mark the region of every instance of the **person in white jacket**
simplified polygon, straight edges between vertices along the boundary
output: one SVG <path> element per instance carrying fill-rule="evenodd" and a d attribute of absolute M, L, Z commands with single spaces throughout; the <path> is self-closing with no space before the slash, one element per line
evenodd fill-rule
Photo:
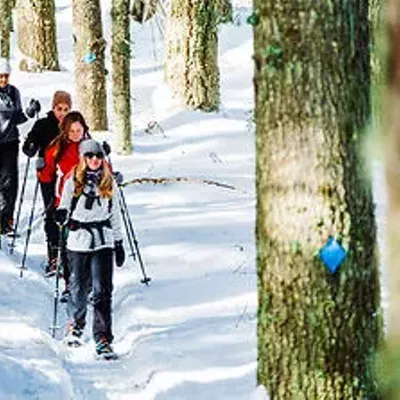
<path fill-rule="evenodd" d="M 122 266 L 125 256 L 121 227 L 121 213 L 118 195 L 118 189 L 109 166 L 104 159 L 105 155 L 102 146 L 94 140 L 89 139 L 81 142 L 79 150 L 80 156 L 79 164 L 72 170 L 71 175 L 66 181 L 63 190 L 60 203 L 55 213 L 55 219 L 57 223 L 67 226 L 68 234 L 66 245 L 68 261 L 71 272 L 69 287 L 68 312 L 70 319 L 67 338 L 67 344 L 75 346 L 79 345 L 86 321 L 88 290 L 92 289 L 94 311 L 92 331 L 95 342 L 97 354 L 106 356 L 114 354 L 111 345 L 113 338 L 112 329 L 111 306 L 112 301 L 113 249 L 117 266 Z"/>

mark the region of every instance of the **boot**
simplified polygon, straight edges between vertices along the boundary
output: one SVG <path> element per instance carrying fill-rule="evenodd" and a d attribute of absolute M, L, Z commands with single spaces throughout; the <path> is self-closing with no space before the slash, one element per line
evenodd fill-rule
<path fill-rule="evenodd" d="M 45 271 L 45 276 L 48 277 L 54 276 L 56 274 L 58 258 L 58 250 L 57 246 L 52 245 L 48 244 L 47 248 L 48 256 L 48 260 Z"/>

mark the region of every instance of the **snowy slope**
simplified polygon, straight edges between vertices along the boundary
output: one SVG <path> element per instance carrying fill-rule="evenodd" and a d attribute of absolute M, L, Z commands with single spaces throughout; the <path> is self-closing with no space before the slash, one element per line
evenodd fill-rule
<path fill-rule="evenodd" d="M 123 268 L 115 271 L 114 310 L 115 349 L 122 357 L 116 362 L 100 362 L 94 359 L 89 322 L 86 332 L 88 345 L 81 349 L 67 350 L 60 341 L 64 329 L 59 330 L 55 341 L 49 334 L 52 316 L 54 280 L 42 278 L 41 267 L 45 252 L 40 200 L 38 205 L 27 260 L 28 271 L 20 279 L 19 270 L 25 237 L 25 229 L 13 256 L 8 256 L 6 239 L 0 254 L 0 361 L 0 399 L 160 399 L 164 400 L 249 399 L 256 386 L 256 286 L 254 232 L 254 135 L 252 123 L 252 31 L 245 21 L 251 12 L 249 6 L 235 9 L 235 23 L 220 28 L 220 53 L 222 104 L 221 112 L 209 115 L 176 109 L 171 104 L 162 81 L 162 41 L 155 25 L 133 25 L 133 59 L 132 66 L 134 153 L 126 157 L 112 155 L 115 168 L 123 172 L 126 181 L 139 177 L 193 177 L 191 182 L 157 185 L 144 184 L 127 186 L 124 190 L 147 273 L 153 279 L 149 287 L 142 285 L 138 266 L 130 257 Z M 56 73 L 28 74 L 15 71 L 11 80 L 20 88 L 24 104 L 32 97 L 38 98 L 46 110 L 54 90 L 63 89 L 74 93 L 70 3 L 65 0 L 57 0 L 57 13 L 60 59 L 64 71 Z M 27 227 L 35 178 L 31 168 L 21 219 L 21 227 Z M 105 33 L 109 39 L 109 3 L 104 1 Z M 230 185 L 235 189 L 201 183 L 199 179 L 209 179 Z M 110 130 L 96 136 L 112 140 L 112 116 L 110 111 Z M 66 320 L 64 305 L 60 305 L 59 323 L 63 327 Z M 26 160 L 22 155 L 19 163 L 21 180 Z M 160 127 L 145 131 L 150 121 L 156 121 Z M 12 61 L 15 66 L 19 55 L 14 52 Z M 30 126 L 31 122 L 23 128 L 23 135 Z"/>

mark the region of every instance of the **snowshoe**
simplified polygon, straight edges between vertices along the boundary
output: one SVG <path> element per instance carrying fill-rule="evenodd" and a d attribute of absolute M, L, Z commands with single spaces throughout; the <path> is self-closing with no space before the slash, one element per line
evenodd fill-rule
<path fill-rule="evenodd" d="M 82 339 L 83 331 L 83 330 L 77 327 L 71 326 L 64 340 L 65 344 L 70 347 L 79 347 L 83 345 L 84 343 Z"/>
<path fill-rule="evenodd" d="M 60 298 L 60 302 L 63 303 L 67 303 L 68 301 L 69 295 L 70 297 L 70 293 L 69 289 L 65 289 L 62 293 Z"/>
<path fill-rule="evenodd" d="M 118 356 L 114 351 L 111 346 L 106 339 L 100 339 L 100 340 L 96 342 L 96 355 L 98 359 L 111 360 L 115 360 L 119 357 Z"/>

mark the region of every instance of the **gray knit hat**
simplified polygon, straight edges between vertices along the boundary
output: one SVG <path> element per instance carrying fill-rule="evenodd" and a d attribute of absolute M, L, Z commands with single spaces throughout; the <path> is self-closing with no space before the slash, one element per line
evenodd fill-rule
<path fill-rule="evenodd" d="M 9 62 L 8 59 L 1 57 L 0 60 L 0 74 L 4 74 L 9 75 L 11 72 L 11 67 Z"/>
<path fill-rule="evenodd" d="M 80 155 L 82 156 L 88 153 L 102 153 L 104 156 L 104 151 L 102 145 L 96 141 L 92 139 L 86 139 L 81 142 L 79 147 Z"/>

